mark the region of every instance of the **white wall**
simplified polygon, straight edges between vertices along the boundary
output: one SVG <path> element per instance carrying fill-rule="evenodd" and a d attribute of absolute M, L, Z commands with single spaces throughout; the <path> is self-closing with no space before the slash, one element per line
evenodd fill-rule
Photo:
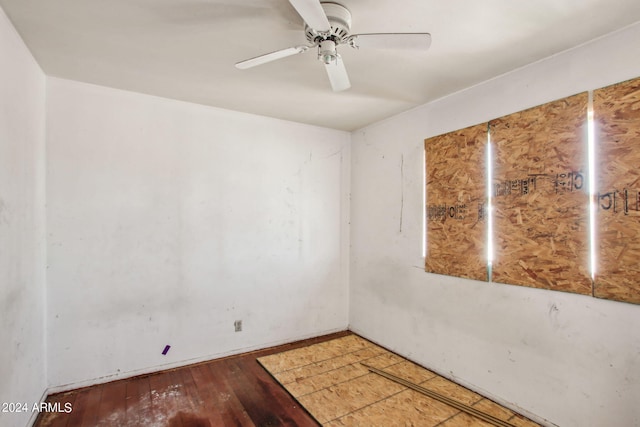
<path fill-rule="evenodd" d="M 423 213 L 423 142 L 425 138 L 479 123 L 562 97 L 640 76 L 640 56 L 635 53 L 640 42 L 640 24 L 598 40 L 355 132 L 352 137 L 350 328 L 424 365 L 551 424 L 566 426 L 640 426 L 640 306 L 563 293 L 499 284 L 492 284 L 424 273 L 422 256 Z"/>
<path fill-rule="evenodd" d="M 45 77 L 0 7 L 0 344 L 0 404 L 12 402 L 28 403 L 28 413 L 0 413 L 0 426 L 25 426 L 32 416 L 32 405 L 41 399 L 45 390 L 46 364 L 44 326 L 44 265 L 45 261 L 44 228 L 44 175 Z"/>
<path fill-rule="evenodd" d="M 348 324 L 348 235 L 349 133 L 260 117 L 52 78 L 47 85 L 48 309 L 49 383 L 57 390 L 285 342 L 345 329 Z M 243 320 L 243 332 L 234 333 L 234 320 Z M 172 346 L 166 357 L 160 354 L 167 344 Z"/>

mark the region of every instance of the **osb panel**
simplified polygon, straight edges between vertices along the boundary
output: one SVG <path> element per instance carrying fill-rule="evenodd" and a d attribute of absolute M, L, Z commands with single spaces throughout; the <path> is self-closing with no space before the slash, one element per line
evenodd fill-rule
<path fill-rule="evenodd" d="M 586 135 L 588 95 L 583 93 L 490 121 L 491 142 L 494 152 L 494 167 L 492 192 L 494 212 L 494 257 L 492 271 L 493 281 L 525 286 L 592 295 L 592 284 L 589 271 L 587 165 Z"/>
<path fill-rule="evenodd" d="M 415 391 L 408 389 L 382 401 L 348 414 L 326 425 L 333 427 L 338 426 L 358 427 L 365 426 L 435 426 L 458 413 L 457 409 L 435 400 L 422 395 Z"/>
<path fill-rule="evenodd" d="M 640 304 L 640 212 L 640 153 L 638 149 L 640 141 L 640 78 L 594 91 L 594 116 L 596 120 L 597 133 L 596 142 L 597 150 L 596 163 L 598 180 L 597 209 L 597 240 L 598 244 L 597 263 L 594 295 L 598 297 Z"/>
<path fill-rule="evenodd" d="M 517 414 L 516 414 L 507 421 L 517 427 L 536 427 L 540 425 L 534 422 L 529 420 L 521 415 Z"/>
<path fill-rule="evenodd" d="M 427 427 L 441 426 L 454 427 L 483 425 L 480 420 L 461 413 L 452 407 L 368 371 L 360 362 L 380 368 L 389 373 L 477 408 L 516 425 L 515 421 L 527 422 L 526 426 L 537 425 L 516 414 L 428 370 L 355 335 L 340 338 L 323 343 L 260 358 L 259 363 L 279 369 L 278 374 L 268 369 L 292 395 L 323 425 L 332 427 L 359 426 L 390 426 L 395 425 Z M 307 363 L 310 354 L 317 354 L 318 361 Z"/>
<path fill-rule="evenodd" d="M 435 373 L 411 362 L 403 359 L 402 361 L 385 369 L 386 372 L 416 384 L 420 384 L 438 376 Z"/>
<path fill-rule="evenodd" d="M 299 379 L 293 382 L 287 383 L 283 383 L 294 397 L 303 396 L 329 387 L 333 385 L 349 381 L 369 373 L 368 369 L 358 363 L 345 366 L 332 370 L 324 372 L 321 374 L 311 375 L 303 379 Z"/>
<path fill-rule="evenodd" d="M 359 364 L 358 362 L 363 360 L 370 359 L 386 352 L 383 348 L 372 346 L 357 351 L 349 352 L 336 357 L 308 365 L 292 368 L 279 372 L 275 372 L 269 369 L 278 381 L 283 384 L 295 382 L 302 382 L 311 377 L 330 371 L 335 370 L 354 364 Z M 259 361 L 263 362 L 262 357 Z"/>
<path fill-rule="evenodd" d="M 490 423 L 480 420 L 472 416 L 465 413 L 459 413 L 459 414 L 447 420 L 438 426 L 439 427 L 494 427 L 494 425 Z"/>
<path fill-rule="evenodd" d="M 263 357 L 259 359 L 260 363 L 269 371 L 273 374 L 278 374 L 285 371 L 289 371 L 295 368 L 307 366 L 314 364 L 320 364 L 325 361 L 329 363 L 336 363 L 335 357 L 340 356 L 349 357 L 350 354 L 358 351 L 367 349 L 372 347 L 371 343 L 355 335 L 349 335 L 338 339 L 332 340 L 318 344 Z M 377 351 L 376 355 L 381 353 Z"/>
<path fill-rule="evenodd" d="M 488 399 L 485 398 L 474 404 L 473 403 L 473 408 L 481 411 L 488 414 L 500 419 L 507 420 L 511 420 L 515 413 L 507 408 L 503 407 Z"/>
<path fill-rule="evenodd" d="M 472 405 L 482 400 L 482 396 L 465 388 L 442 377 L 437 376 L 422 384 L 422 386 L 439 394 L 444 395 L 467 405 Z"/>
<path fill-rule="evenodd" d="M 425 270 L 428 272 L 487 281 L 486 236 L 486 212 L 485 208 L 486 194 L 486 169 L 485 152 L 487 137 L 487 123 L 430 138 L 425 140 L 426 174 L 427 255 L 425 261 Z"/>
<path fill-rule="evenodd" d="M 374 374 L 370 373 L 366 375 L 347 382 L 338 384 L 311 394 L 299 397 L 298 401 L 321 423 L 325 423 L 352 413 L 387 398 L 404 390 L 405 387 Z"/>

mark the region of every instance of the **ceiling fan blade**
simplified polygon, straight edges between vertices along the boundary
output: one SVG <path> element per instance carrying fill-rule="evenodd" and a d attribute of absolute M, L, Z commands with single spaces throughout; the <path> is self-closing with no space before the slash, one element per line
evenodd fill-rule
<path fill-rule="evenodd" d="M 241 69 L 246 69 L 250 68 L 273 61 L 297 54 L 302 53 L 308 50 L 310 48 L 307 46 L 297 46 L 280 50 L 262 55 L 249 59 L 239 62 L 235 64 L 236 68 Z"/>
<path fill-rule="evenodd" d="M 330 62 L 329 64 L 325 64 L 325 68 L 327 72 L 332 89 L 336 92 L 345 90 L 350 88 L 351 86 L 347 72 L 344 63 L 339 55 L 337 55 L 335 61 Z"/>
<path fill-rule="evenodd" d="M 431 46 L 431 35 L 428 33 L 372 33 L 370 34 L 355 34 L 349 37 L 348 41 L 353 47 L 360 48 L 397 49 L 426 50 Z"/>
<path fill-rule="evenodd" d="M 319 32 L 328 32 L 332 29 L 319 0 L 288 0 L 309 27 Z"/>

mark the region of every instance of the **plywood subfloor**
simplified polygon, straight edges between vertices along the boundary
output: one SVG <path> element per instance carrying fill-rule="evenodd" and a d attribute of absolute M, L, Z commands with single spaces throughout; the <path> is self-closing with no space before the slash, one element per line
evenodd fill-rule
<path fill-rule="evenodd" d="M 268 371 L 324 426 L 334 427 L 355 426 L 410 426 L 433 427 L 491 426 L 486 422 L 461 412 L 454 408 L 373 373 L 363 366 L 362 362 L 459 401 L 517 426 L 529 427 L 538 425 L 520 415 L 442 377 L 356 335 L 349 335 L 328 341 L 280 353 L 257 358 L 263 367 Z"/>

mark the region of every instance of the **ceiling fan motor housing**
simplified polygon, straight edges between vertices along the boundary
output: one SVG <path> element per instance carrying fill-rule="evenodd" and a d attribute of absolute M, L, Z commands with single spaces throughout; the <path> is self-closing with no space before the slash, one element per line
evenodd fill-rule
<path fill-rule="evenodd" d="M 310 28 L 305 22 L 305 28 L 304 28 L 307 40 L 312 43 L 316 44 L 326 40 L 331 40 L 337 44 L 345 42 L 350 33 L 351 23 L 352 23 L 350 11 L 345 7 L 337 3 L 329 2 L 322 2 L 321 5 L 326 15 L 331 27 L 330 33 L 320 33 L 314 29 Z"/>

